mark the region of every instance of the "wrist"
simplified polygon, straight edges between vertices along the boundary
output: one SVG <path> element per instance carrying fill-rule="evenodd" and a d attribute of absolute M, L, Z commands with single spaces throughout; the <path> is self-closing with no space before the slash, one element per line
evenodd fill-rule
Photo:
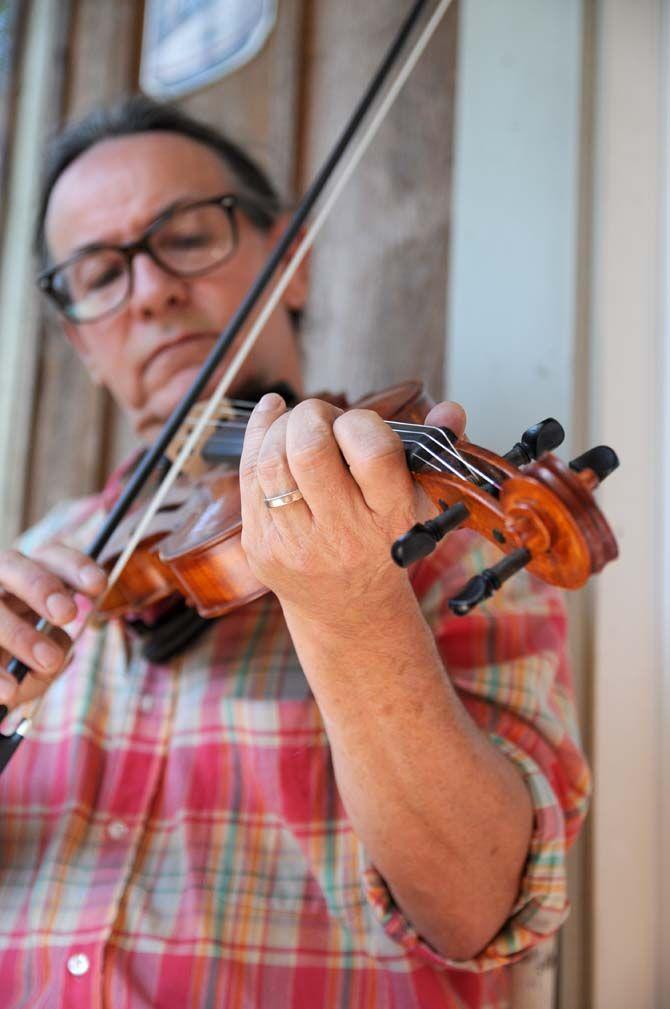
<path fill-rule="evenodd" d="M 383 635 L 396 625 L 403 615 L 420 616 L 420 609 L 406 571 L 396 570 L 384 573 L 382 578 L 368 581 L 360 586 L 353 585 L 341 586 L 338 592 L 315 593 L 309 598 L 303 598 L 299 601 L 277 594 L 288 626 L 301 627 L 318 635 L 331 633 L 346 639 L 358 639 L 374 630 Z"/>

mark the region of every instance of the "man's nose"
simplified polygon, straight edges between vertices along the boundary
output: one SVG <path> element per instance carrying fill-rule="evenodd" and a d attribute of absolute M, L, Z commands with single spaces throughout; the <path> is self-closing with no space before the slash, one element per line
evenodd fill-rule
<path fill-rule="evenodd" d="M 162 312 L 185 304 L 188 298 L 188 286 L 187 281 L 166 271 L 145 252 L 140 252 L 134 256 L 131 266 L 133 273 L 133 282 L 131 302 L 132 309 L 141 319 L 146 321 L 158 317 Z"/>

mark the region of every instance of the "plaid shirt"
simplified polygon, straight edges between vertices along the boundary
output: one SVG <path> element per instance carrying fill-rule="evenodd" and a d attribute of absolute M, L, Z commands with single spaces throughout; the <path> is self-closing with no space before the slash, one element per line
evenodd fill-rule
<path fill-rule="evenodd" d="M 83 633 L 68 671 L 53 685 L 30 736 L 0 779 L 0 1008 L 59 1009 L 419 1009 L 502 1009 L 509 1006 L 509 963 L 560 926 L 567 914 L 564 858 L 584 816 L 589 784 L 587 767 L 578 746 L 570 681 L 564 653 L 565 615 L 558 595 L 522 573 L 476 613 L 455 619 L 445 605 L 450 594 L 492 558 L 485 542 L 464 532 L 451 534 L 435 555 L 417 565 L 412 580 L 445 661 L 445 666 L 473 720 L 523 772 L 535 809 L 533 837 L 516 907 L 499 934 L 474 961 L 453 963 L 430 948 L 400 911 L 351 828 L 336 787 L 327 735 L 274 596 L 267 596 L 216 622 L 199 642 L 166 665 L 148 663 L 120 620 Z M 24 550 L 53 535 L 79 546 L 89 543 L 101 516 L 99 499 L 61 509 L 24 538 Z"/>

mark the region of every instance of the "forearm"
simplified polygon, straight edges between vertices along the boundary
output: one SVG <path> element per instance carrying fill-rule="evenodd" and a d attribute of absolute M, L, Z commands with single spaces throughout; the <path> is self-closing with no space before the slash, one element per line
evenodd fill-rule
<path fill-rule="evenodd" d="M 446 955 L 462 960 L 476 954 L 503 924 L 516 897 L 531 835 L 532 815 L 530 798 L 519 774 L 470 719 L 446 675 L 432 637 L 406 580 L 393 578 L 393 606 L 329 614 L 318 620 L 304 618 L 297 610 L 283 606 L 289 629 L 320 709 L 331 744 L 338 786 L 353 827 L 400 905 L 420 933 Z"/>

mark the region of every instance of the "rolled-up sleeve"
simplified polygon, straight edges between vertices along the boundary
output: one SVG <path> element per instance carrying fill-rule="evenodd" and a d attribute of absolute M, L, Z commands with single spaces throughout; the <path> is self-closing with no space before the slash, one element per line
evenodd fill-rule
<path fill-rule="evenodd" d="M 517 899 L 504 926 L 479 955 L 469 961 L 456 961 L 442 956 L 423 939 L 395 903 L 384 881 L 374 867 L 367 867 L 362 880 L 366 896 L 387 935 L 422 960 L 446 968 L 480 972 L 508 965 L 557 930 L 568 916 L 565 856 L 578 833 L 587 811 L 591 777 L 579 740 L 570 670 L 566 656 L 566 617 L 562 595 L 524 572 L 512 579 L 501 592 L 467 617 L 454 617 L 448 609 L 448 600 L 471 576 L 497 560 L 492 547 L 469 533 L 459 533 L 440 551 L 418 565 L 412 581 L 427 620 L 432 629 L 447 672 L 469 714 L 491 741 L 518 769 L 527 786 L 534 810 L 533 832 Z"/>

